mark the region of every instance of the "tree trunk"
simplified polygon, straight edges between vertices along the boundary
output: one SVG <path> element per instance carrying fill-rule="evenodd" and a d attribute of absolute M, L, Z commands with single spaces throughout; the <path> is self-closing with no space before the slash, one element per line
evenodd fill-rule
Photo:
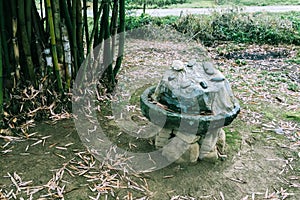
<path fill-rule="evenodd" d="M 60 93 L 63 93 L 63 88 L 62 83 L 59 66 L 58 63 L 57 53 L 56 46 L 56 41 L 54 29 L 54 26 L 52 14 L 51 4 L 50 0 L 46 0 L 46 4 L 48 16 L 49 26 L 50 32 L 51 44 L 51 48 L 52 52 L 53 60 L 54 69 L 56 77 L 58 89 Z"/>

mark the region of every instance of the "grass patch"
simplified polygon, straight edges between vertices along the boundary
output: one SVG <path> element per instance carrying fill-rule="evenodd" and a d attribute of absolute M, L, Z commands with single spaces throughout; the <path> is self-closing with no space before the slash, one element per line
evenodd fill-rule
<path fill-rule="evenodd" d="M 226 141 L 227 147 L 228 147 L 234 151 L 238 151 L 240 148 L 241 141 L 242 139 L 241 134 L 240 132 L 236 130 L 231 128 L 225 127 L 224 130 L 226 133 Z"/>

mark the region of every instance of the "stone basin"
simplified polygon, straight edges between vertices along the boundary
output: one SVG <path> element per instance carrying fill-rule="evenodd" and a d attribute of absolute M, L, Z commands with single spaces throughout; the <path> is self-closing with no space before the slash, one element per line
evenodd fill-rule
<path fill-rule="evenodd" d="M 202 135 L 206 133 L 210 129 L 214 129 L 223 127 L 229 125 L 235 119 L 238 114 L 240 110 L 239 104 L 235 101 L 234 107 L 231 111 L 224 114 L 212 115 L 192 115 L 183 113 L 173 112 L 165 109 L 157 104 L 158 103 L 153 102 L 152 96 L 155 91 L 156 86 L 151 86 L 145 90 L 142 94 L 140 98 L 141 108 L 142 114 L 151 122 L 163 128 L 173 129 L 177 129 L 180 127 L 190 131 L 188 133 L 193 133 L 197 135 Z"/>

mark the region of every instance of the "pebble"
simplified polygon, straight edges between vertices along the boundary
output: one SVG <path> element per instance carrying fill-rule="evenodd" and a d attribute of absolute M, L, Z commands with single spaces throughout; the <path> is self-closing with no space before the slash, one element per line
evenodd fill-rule
<path fill-rule="evenodd" d="M 211 75 L 213 75 L 215 73 L 215 69 L 214 68 L 213 63 L 209 62 L 203 62 L 203 68 L 206 73 L 206 74 Z"/>

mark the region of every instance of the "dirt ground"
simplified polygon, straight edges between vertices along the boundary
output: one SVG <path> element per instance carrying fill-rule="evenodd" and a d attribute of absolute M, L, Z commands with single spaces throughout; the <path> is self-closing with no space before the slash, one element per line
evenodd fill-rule
<path fill-rule="evenodd" d="M 200 161 L 195 164 L 173 164 L 153 172 L 129 175 L 124 172 L 113 169 L 115 164 L 96 160 L 86 149 L 82 144 L 75 127 L 72 119 L 55 122 L 41 122 L 31 129 L 31 133 L 28 137 L 1 135 L 0 142 L 0 199 L 129 199 L 148 199 L 152 200 L 177 199 L 232 199 L 236 200 L 259 199 L 299 199 L 300 193 L 300 125 L 300 93 L 300 70 L 298 65 L 288 61 L 294 57 L 300 52 L 300 48 L 295 46 L 267 46 L 232 44 L 220 44 L 213 47 L 205 48 L 198 43 L 169 35 L 168 38 L 149 39 L 137 38 L 128 40 L 126 44 L 126 53 L 115 96 L 122 97 L 129 109 L 128 113 L 131 120 L 139 124 L 147 124 L 139 109 L 139 96 L 145 87 L 156 84 L 164 71 L 169 67 L 173 60 L 178 59 L 186 62 L 194 58 L 201 60 L 211 58 L 217 68 L 228 78 L 236 97 L 240 100 L 242 110 L 237 119 L 229 126 L 225 128 L 227 143 L 227 159 L 213 163 Z M 120 147 L 136 152 L 153 151 L 153 138 L 143 139 L 127 136 L 126 133 L 114 119 L 113 103 L 104 98 L 100 105 L 99 120 L 104 131 Z M 158 35 L 154 30 L 150 35 Z"/>

